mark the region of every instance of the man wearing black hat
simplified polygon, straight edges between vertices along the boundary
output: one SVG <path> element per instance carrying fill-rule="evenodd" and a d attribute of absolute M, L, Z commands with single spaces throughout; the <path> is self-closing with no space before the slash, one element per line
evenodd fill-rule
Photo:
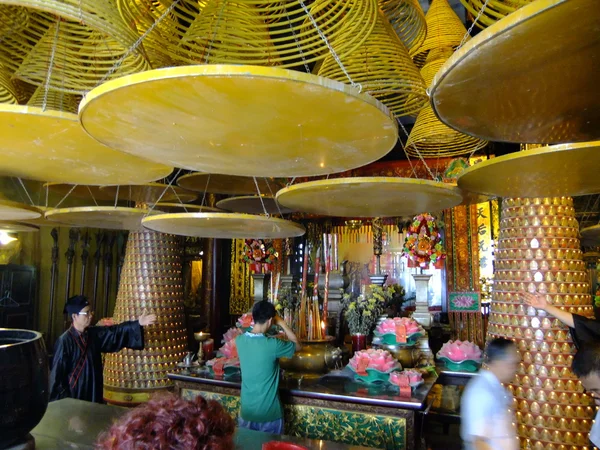
<path fill-rule="evenodd" d="M 93 312 L 86 297 L 82 296 L 75 296 L 68 299 L 64 311 L 72 320 L 72 326 L 59 337 L 55 345 L 50 382 L 50 401 L 57 400 L 68 397 L 100 403 L 103 402 L 102 353 L 117 352 L 126 347 L 131 349 L 140 350 L 144 348 L 143 331 L 143 326 L 150 325 L 156 322 L 156 316 L 143 314 L 135 321 L 129 321 L 113 326 L 91 326 Z"/>

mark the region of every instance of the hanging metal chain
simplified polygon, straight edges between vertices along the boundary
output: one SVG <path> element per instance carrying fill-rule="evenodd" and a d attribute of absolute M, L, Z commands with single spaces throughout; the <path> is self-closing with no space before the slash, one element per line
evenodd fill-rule
<path fill-rule="evenodd" d="M 267 211 L 261 194 L 257 181 L 256 177 L 253 177 L 253 178 L 258 194 L 260 200 L 266 217 L 270 217 L 269 213 Z"/>
<path fill-rule="evenodd" d="M 265 176 L 265 183 L 266 183 L 271 195 L 271 196 L 275 202 L 275 204 L 280 215 L 283 216 L 283 214 L 272 190 L 267 178 Z"/>
<path fill-rule="evenodd" d="M 156 27 L 166 16 L 170 14 L 173 9 L 179 4 L 181 0 L 175 0 L 161 15 L 137 40 L 132 46 L 128 48 L 121 58 L 112 66 L 102 79 L 98 82 L 97 86 L 98 86 L 105 82 L 118 69 L 128 56 L 130 56 L 141 44 L 144 40 Z"/>
<path fill-rule="evenodd" d="M 469 28 L 466 33 L 463 37 L 458 47 L 457 46 L 457 50 L 459 49 L 465 44 L 469 37 L 471 37 L 471 33 L 475 26 L 485 10 L 488 4 L 489 0 L 485 0 L 485 1 L 470 27 Z"/>
<path fill-rule="evenodd" d="M 295 43 L 299 53 L 300 53 L 303 63 L 304 66 L 307 73 L 311 73 L 311 71 L 307 63 L 305 58 L 304 53 L 300 45 L 295 31 L 293 25 L 292 27 L 291 22 L 288 10 L 286 5 L 282 5 L 285 9 L 288 22 L 290 30 L 294 38 Z"/>
<path fill-rule="evenodd" d="M 146 215 L 147 216 L 150 214 L 155 207 L 157 203 L 159 203 L 162 198 L 164 195 L 171 187 L 174 181 L 176 180 L 183 169 L 179 168 L 177 173 L 171 179 L 157 200 L 149 207 L 148 212 Z"/>
<path fill-rule="evenodd" d="M 209 172 L 207 179 L 203 195 L 201 203 L 201 206 L 205 206 L 205 199 L 207 192 L 210 180 L 211 175 Z"/>
<path fill-rule="evenodd" d="M 420 152 L 417 147 L 413 144 L 411 144 L 412 147 L 416 152 L 419 158 L 424 165 L 433 181 L 436 181 L 436 177 L 433 174 L 431 170 L 422 156 Z M 400 120 L 397 120 L 397 121 L 407 138 L 409 138 L 409 134 Z"/>
<path fill-rule="evenodd" d="M 351 86 L 357 89 L 359 93 L 362 92 L 362 85 L 353 81 L 350 75 L 346 69 L 337 53 L 323 32 L 322 32 L 313 16 L 308 9 L 305 4 L 303 0 L 298 0 L 301 6 L 319 35 L 326 45 L 334 59 L 338 64 L 343 72 L 350 82 Z"/>

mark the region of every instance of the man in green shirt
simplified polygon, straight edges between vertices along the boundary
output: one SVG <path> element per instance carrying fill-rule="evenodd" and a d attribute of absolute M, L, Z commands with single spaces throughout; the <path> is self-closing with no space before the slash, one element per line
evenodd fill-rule
<path fill-rule="evenodd" d="M 240 361 L 242 378 L 241 399 L 241 409 L 238 426 L 249 429 L 280 435 L 283 431 L 283 412 L 278 393 L 279 381 L 279 366 L 278 359 L 282 357 L 290 358 L 297 351 L 301 348 L 296 336 L 289 326 L 277 315 L 273 304 L 267 301 L 262 301 L 255 304 L 252 310 L 254 325 L 252 329 L 236 338 L 236 345 Z M 280 326 L 287 337 L 288 341 L 264 335 L 273 324 Z"/>

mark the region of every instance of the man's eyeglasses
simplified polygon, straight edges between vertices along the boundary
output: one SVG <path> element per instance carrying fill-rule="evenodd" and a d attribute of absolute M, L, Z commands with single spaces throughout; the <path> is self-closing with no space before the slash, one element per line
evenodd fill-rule
<path fill-rule="evenodd" d="M 89 316 L 93 315 L 94 313 L 93 311 L 89 311 L 87 312 L 79 312 L 78 315 Z"/>

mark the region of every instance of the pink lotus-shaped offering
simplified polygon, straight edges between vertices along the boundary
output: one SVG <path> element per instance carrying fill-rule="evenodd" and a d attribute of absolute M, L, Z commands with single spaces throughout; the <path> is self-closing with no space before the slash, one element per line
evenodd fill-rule
<path fill-rule="evenodd" d="M 462 362 L 467 360 L 480 362 L 482 358 L 482 353 L 480 348 L 473 342 L 456 340 L 457 341 L 450 341 L 444 344 L 436 356 L 439 358 L 447 358 L 454 362 Z"/>
<path fill-rule="evenodd" d="M 236 326 L 242 328 L 251 328 L 254 324 L 253 318 L 251 313 L 245 313 L 247 314 L 243 314 L 240 318 L 239 317 L 236 323 Z"/>
<path fill-rule="evenodd" d="M 376 370 L 380 372 L 387 373 L 400 367 L 398 361 L 394 359 L 390 352 L 383 350 L 368 349 L 361 351 L 355 353 L 353 357 L 349 362 L 349 366 L 356 372 L 364 372 L 367 368 Z"/>
<path fill-rule="evenodd" d="M 414 386 L 419 384 L 424 381 L 422 375 L 420 372 L 413 370 L 407 370 L 400 372 L 391 372 L 389 378 L 389 382 L 397 386 L 408 386 L 406 385 Z"/>
<path fill-rule="evenodd" d="M 390 318 L 386 319 L 379 324 L 376 329 L 376 333 L 380 335 L 389 334 L 396 334 L 396 325 L 404 325 L 406 329 L 406 333 L 409 337 L 412 334 L 418 333 L 422 331 L 419 323 L 412 319 L 404 317 L 401 318 L 398 317 L 394 318 Z"/>
<path fill-rule="evenodd" d="M 218 357 L 210 360 L 206 362 L 207 367 L 212 367 L 216 364 L 222 364 L 224 368 L 225 367 L 238 367 L 239 369 L 240 365 L 239 358 L 232 358 Z"/>
<path fill-rule="evenodd" d="M 231 328 L 224 334 L 222 342 L 226 343 L 230 341 L 235 340 L 236 337 L 244 333 L 243 332 L 240 328 L 232 327 L 234 328 Z"/>
<path fill-rule="evenodd" d="M 238 354 L 236 344 L 234 338 L 233 340 L 227 341 L 218 351 L 218 353 L 224 357 L 229 358 L 237 358 Z"/>

